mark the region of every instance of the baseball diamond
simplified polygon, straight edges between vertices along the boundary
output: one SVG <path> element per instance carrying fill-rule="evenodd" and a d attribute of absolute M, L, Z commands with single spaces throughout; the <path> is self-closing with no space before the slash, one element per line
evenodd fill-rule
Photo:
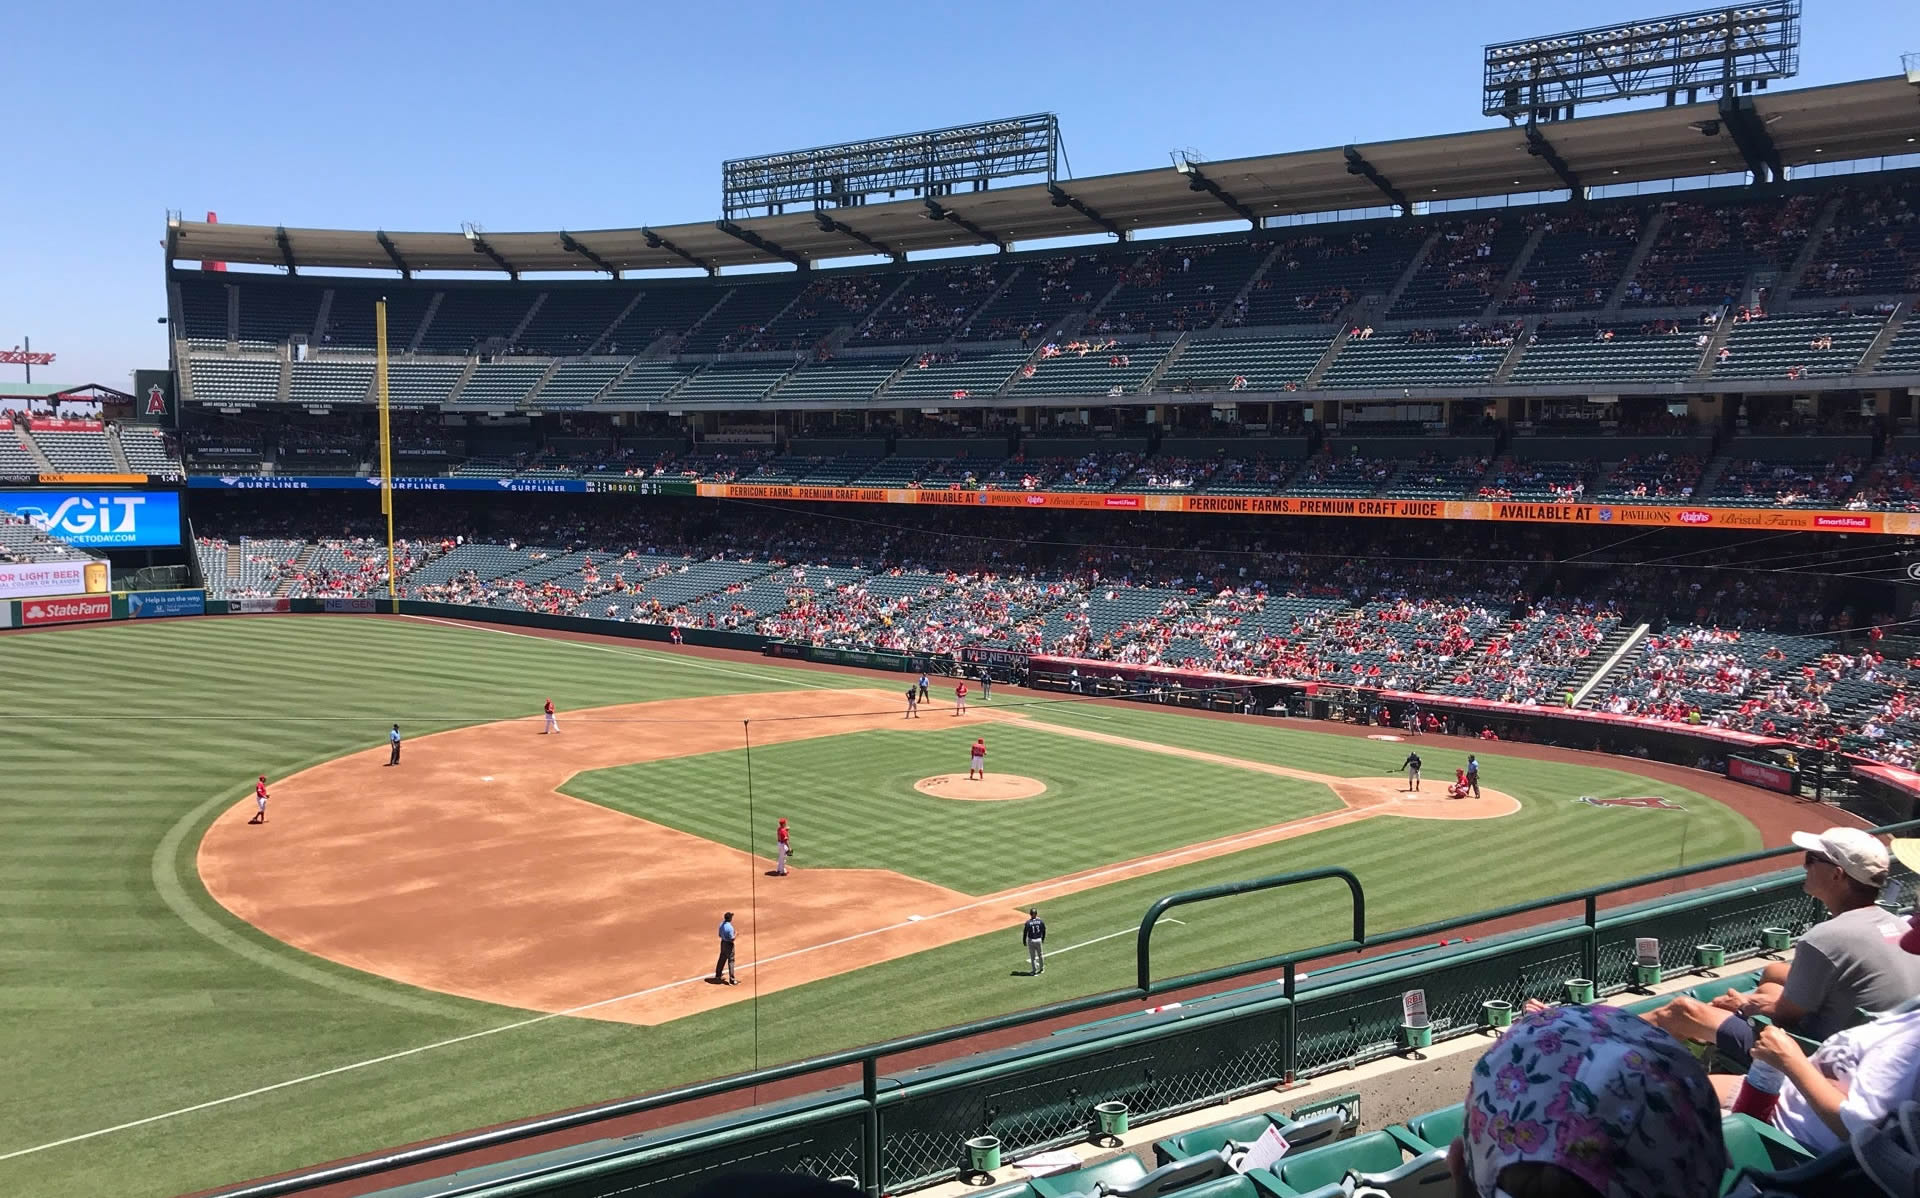
<path fill-rule="evenodd" d="M 376 617 L 261 617 L 57 630 L 0 638 L 0 662 L 17 685 L 17 829 L 26 850 L 9 870 L 21 947 L 39 962 L 32 985 L 9 993 L 35 1011 L 36 1034 L 5 1045 L 31 1082 L 0 1169 L 40 1192 L 82 1192 L 118 1184 L 121 1154 L 91 1151 L 89 1133 L 154 1154 L 163 1188 L 180 1190 L 352 1153 L 358 1146 L 478 1126 L 1116 986 L 1132 964 L 1126 929 L 1156 895 L 1218 881 L 1337 862 L 1360 873 L 1383 924 L 1407 924 L 1629 875 L 1675 859 L 1672 823 L 1620 819 L 1575 798 L 1659 794 L 1685 805 L 1690 861 L 1754 848 L 1797 814 L 1788 802 L 1695 772 L 1519 746 L 1477 746 L 1489 786 L 1478 801 L 1399 793 L 1396 748 L 1356 736 L 1007 690 L 956 722 L 900 723 L 895 692 L 867 675 L 776 666 L 758 658 L 521 635 L 483 626 Z M 1196 970 L 1232 954 L 1260 926 L 1263 952 L 1334 938 L 1343 917 L 1337 895 L 1313 890 L 1241 898 L 1159 934 L 1156 967 Z M 929 765 L 953 760 L 984 735 L 996 765 L 1046 787 L 1020 802 L 954 803 L 916 790 Z M 1037 904 L 1060 944 L 1094 941 L 1034 979 L 1008 977 L 1011 933 Z M 740 987 L 702 986 L 720 911 L 736 912 Z M 1403 867 L 1409 856 L 1503 860 L 1464 890 Z M 776 816 L 790 820 L 797 851 L 790 877 L 763 877 Z M 113 1011 L 117 1059 L 69 1055 L 65 1045 L 100 1032 L 100 1011 Z M 227 1135 L 232 1116 L 285 1120 L 272 1142 Z M 273 822 L 249 826 L 254 773 L 272 781 Z M 233 659 L 275 683 L 230 702 Z M 411 730 L 402 766 L 386 769 L 385 732 L 394 721 Z M 73 913 L 116 911 L 96 939 L 71 936 Z M 1463 760 L 1470 743 L 1427 737 L 1429 761 Z M 552 693 L 566 735 L 542 737 L 541 699 Z M 757 1004 L 759 1055 L 740 1032 Z M 444 663 L 458 661 L 461 687 L 443 687 Z M 107 953 L 117 962 L 109 985 L 94 980 Z"/>

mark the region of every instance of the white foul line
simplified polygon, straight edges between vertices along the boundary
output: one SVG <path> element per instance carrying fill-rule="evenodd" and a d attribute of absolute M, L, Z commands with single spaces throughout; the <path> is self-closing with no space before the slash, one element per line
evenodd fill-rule
<path fill-rule="evenodd" d="M 1046 955 L 1050 957 L 1056 957 L 1072 951 L 1119 937 L 1137 933 L 1138 928 L 1128 928 L 1057 950 L 1048 950 Z M 1170 918 L 1159 921 L 1163 923 L 1184 925 L 1184 921 Z"/>

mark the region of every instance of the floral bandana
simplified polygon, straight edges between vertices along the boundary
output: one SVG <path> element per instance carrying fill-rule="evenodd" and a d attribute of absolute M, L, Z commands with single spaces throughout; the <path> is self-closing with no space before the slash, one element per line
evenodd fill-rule
<path fill-rule="evenodd" d="M 1606 1006 L 1563 1006 L 1521 1018 L 1475 1065 L 1468 1094 L 1465 1145 L 1468 1171 L 1478 1193 L 1492 1195 L 1501 1170 L 1518 1161 L 1558 1165 L 1592 1186 L 1605 1198 L 1716 1198 L 1727 1163 L 1716 1094 L 1699 1062 L 1678 1040 L 1634 1015 Z"/>

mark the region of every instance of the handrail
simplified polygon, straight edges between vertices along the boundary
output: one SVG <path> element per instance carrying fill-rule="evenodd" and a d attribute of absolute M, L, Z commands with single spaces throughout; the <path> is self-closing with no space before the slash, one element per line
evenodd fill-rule
<path fill-rule="evenodd" d="M 1146 995 L 1154 992 L 1150 966 L 1150 943 L 1152 930 L 1160 916 L 1172 908 L 1244 894 L 1260 892 L 1330 878 L 1338 878 L 1346 883 L 1352 899 L 1353 934 L 1349 943 L 1356 949 L 1365 943 L 1365 900 L 1363 887 L 1356 875 L 1342 867 L 1323 867 L 1315 869 L 1188 890 L 1162 897 L 1150 906 L 1143 916 L 1138 930 L 1136 946 L 1137 989 Z"/>
<path fill-rule="evenodd" d="M 869 1090 L 879 1059 L 985 1034 L 1035 1024 L 1172 991 L 1284 967 L 1287 977 L 1286 997 L 1292 998 L 1293 965 L 1340 952 L 1396 943 L 1555 906 L 1584 902 L 1588 928 L 1595 924 L 1599 896 L 1774 858 L 1800 854 L 1797 848 L 1787 847 L 1731 856 L 1370 937 L 1364 934 L 1363 892 L 1356 876 L 1344 869 L 1328 868 L 1185 892 L 1159 899 L 1143 917 L 1136 963 L 1144 970 L 1150 926 L 1160 913 L 1175 906 L 1311 880 L 1340 877 L 1354 893 L 1354 939 L 1084 997 L 680 1087 L 489 1130 L 345 1164 L 331 1166 L 218 1192 L 217 1198 L 273 1198 L 567 1130 L 834 1069 L 860 1064 Z M 1877 834 L 1920 833 L 1920 818 L 1871 829 Z"/>

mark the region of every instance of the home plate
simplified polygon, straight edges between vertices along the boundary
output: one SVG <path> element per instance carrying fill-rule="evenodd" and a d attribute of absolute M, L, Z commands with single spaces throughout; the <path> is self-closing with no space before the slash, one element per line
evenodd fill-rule
<path fill-rule="evenodd" d="M 921 915 L 913 914 L 907 917 L 908 921 L 915 922 L 923 920 L 925 917 Z"/>

